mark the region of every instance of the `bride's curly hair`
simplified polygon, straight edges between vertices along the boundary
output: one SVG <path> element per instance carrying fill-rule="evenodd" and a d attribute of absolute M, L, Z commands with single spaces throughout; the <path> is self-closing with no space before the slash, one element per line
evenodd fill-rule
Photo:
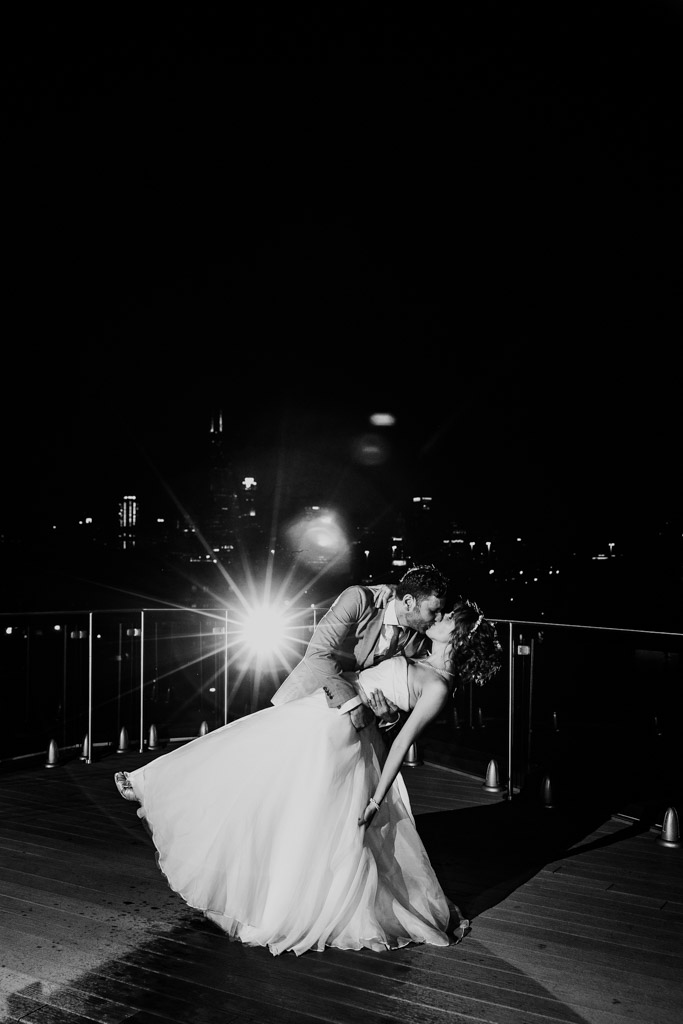
<path fill-rule="evenodd" d="M 450 649 L 448 655 L 451 669 L 458 682 L 481 686 L 488 682 L 499 670 L 502 664 L 502 647 L 497 637 L 495 624 L 486 619 L 476 603 L 459 595 L 454 600 L 451 610 L 454 614 L 455 627 Z"/>

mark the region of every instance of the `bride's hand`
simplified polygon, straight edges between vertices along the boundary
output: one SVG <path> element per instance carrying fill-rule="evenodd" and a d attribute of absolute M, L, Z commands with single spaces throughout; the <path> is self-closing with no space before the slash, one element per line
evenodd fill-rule
<path fill-rule="evenodd" d="M 362 815 L 358 820 L 358 827 L 368 827 L 379 809 L 373 800 L 369 800 Z"/>
<path fill-rule="evenodd" d="M 372 691 L 368 695 L 369 705 L 374 714 L 379 718 L 395 721 L 397 717 L 399 710 L 398 706 L 385 696 L 381 690 L 377 689 Z"/>

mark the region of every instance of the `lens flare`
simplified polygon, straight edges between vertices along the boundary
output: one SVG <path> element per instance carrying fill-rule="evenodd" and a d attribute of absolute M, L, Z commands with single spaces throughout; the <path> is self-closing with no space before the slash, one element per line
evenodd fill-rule
<path fill-rule="evenodd" d="M 306 513 L 289 523 L 286 532 L 287 542 L 291 552 L 295 553 L 300 563 L 311 568 L 325 569 L 333 566 L 340 570 L 349 564 L 350 547 L 345 528 L 340 517 L 334 510 L 316 507 L 309 508 Z"/>
<path fill-rule="evenodd" d="M 370 466 L 375 466 L 380 465 L 387 461 L 390 455 L 390 447 L 386 439 L 376 434 L 366 434 L 356 438 L 353 447 L 353 454 L 356 461 L 363 465 Z"/>
<path fill-rule="evenodd" d="M 289 646 L 291 629 L 285 609 L 265 603 L 252 607 L 247 614 L 242 624 L 241 640 L 247 654 L 259 661 L 272 658 L 282 652 L 285 647 Z"/>

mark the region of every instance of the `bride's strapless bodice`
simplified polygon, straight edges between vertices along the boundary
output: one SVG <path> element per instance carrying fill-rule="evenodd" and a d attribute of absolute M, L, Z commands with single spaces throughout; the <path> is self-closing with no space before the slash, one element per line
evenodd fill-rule
<path fill-rule="evenodd" d="M 344 673 L 344 677 L 355 685 L 364 703 L 368 703 L 367 694 L 373 690 L 380 689 L 386 697 L 403 711 L 410 711 L 414 706 L 422 690 L 420 672 L 409 672 L 409 663 L 404 656 L 395 656 L 358 673 Z"/>

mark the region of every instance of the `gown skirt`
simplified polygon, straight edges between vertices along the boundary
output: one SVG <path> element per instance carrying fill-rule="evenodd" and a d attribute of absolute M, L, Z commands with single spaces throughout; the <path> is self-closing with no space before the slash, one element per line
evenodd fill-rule
<path fill-rule="evenodd" d="M 137 812 L 154 840 L 158 865 L 172 889 L 230 936 L 246 944 L 266 946 L 271 953 L 321 951 L 326 948 L 384 950 L 414 942 L 445 946 L 454 941 L 451 929 L 462 923 L 458 910 L 442 890 L 417 831 L 403 778 L 399 774 L 368 829 L 357 823 L 379 780 L 384 742 L 375 723 L 357 733 L 348 717 L 329 708 L 321 689 L 314 694 L 255 712 L 195 739 L 127 774 L 140 805 Z"/>

